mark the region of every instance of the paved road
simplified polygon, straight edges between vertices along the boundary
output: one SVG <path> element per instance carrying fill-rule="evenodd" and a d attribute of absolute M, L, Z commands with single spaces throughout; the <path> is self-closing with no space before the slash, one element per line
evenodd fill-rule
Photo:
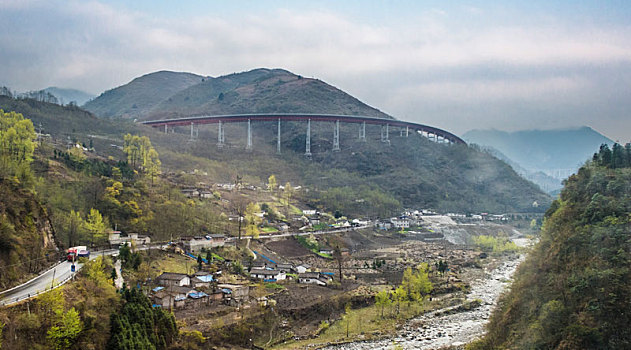
<path fill-rule="evenodd" d="M 43 292 L 49 290 L 54 287 L 57 287 L 66 283 L 82 268 L 83 264 L 75 263 L 75 272 L 70 271 L 72 263 L 67 261 L 63 261 L 50 268 L 31 280 L 23 284 L 4 291 L 0 292 L 0 305 L 10 305 L 34 297 Z M 90 259 L 92 260 L 103 255 L 112 255 L 118 253 L 118 249 L 108 249 L 108 250 L 92 252 Z M 149 249 L 151 247 L 143 247 L 139 250 Z"/>

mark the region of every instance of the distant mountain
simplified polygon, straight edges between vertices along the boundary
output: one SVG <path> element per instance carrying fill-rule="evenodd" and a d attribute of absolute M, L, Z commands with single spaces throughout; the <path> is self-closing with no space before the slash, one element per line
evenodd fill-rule
<path fill-rule="evenodd" d="M 95 97 L 95 96 L 86 92 L 74 89 L 70 89 L 54 87 L 49 87 L 42 90 L 55 96 L 58 100 L 60 104 L 68 104 L 72 102 L 77 105 L 82 105 L 91 99 Z"/>
<path fill-rule="evenodd" d="M 536 184 L 544 191 L 550 194 L 556 194 L 562 187 L 562 179 L 550 176 L 541 171 L 531 171 L 527 170 L 511 159 L 498 150 L 490 146 L 482 146 L 482 150 L 509 164 L 519 175 Z"/>
<path fill-rule="evenodd" d="M 474 130 L 464 133 L 463 137 L 467 142 L 495 148 L 530 173 L 542 172 L 557 179 L 563 179 L 573 173 L 598 150 L 599 146 L 604 143 L 612 144 L 613 141 L 589 127 L 584 126 L 579 128 L 551 130 L 531 130 L 512 132 L 507 132 L 496 130 Z"/>
<path fill-rule="evenodd" d="M 125 85 L 108 91 L 86 104 L 85 108 L 99 116 L 109 117 L 118 116 L 143 119 L 161 119 L 200 114 L 266 113 L 271 112 L 325 113 L 372 116 L 390 118 L 387 114 L 367 105 L 346 93 L 317 79 L 306 78 L 281 69 L 271 69 L 261 68 L 244 72 L 231 74 L 215 78 L 210 77 L 204 78 L 186 73 L 161 72 L 153 73 L 140 77 Z"/>
<path fill-rule="evenodd" d="M 98 116 L 105 117 L 113 117 L 118 116 L 132 118 L 138 118 L 144 115 L 159 103 L 176 93 L 201 82 L 206 78 L 195 74 L 188 73 L 165 71 L 159 71 L 142 76 L 133 80 L 128 84 L 106 91 L 96 98 L 86 103 L 83 107 Z"/>

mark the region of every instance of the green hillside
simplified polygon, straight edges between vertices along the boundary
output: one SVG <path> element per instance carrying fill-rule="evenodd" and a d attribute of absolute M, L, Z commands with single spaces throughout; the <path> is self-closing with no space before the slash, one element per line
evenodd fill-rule
<path fill-rule="evenodd" d="M 85 109 L 101 117 L 120 117 L 137 118 L 143 115 L 149 110 L 163 100 L 180 91 L 192 85 L 197 84 L 203 81 L 204 77 L 195 74 L 187 73 L 164 71 L 159 71 L 142 76 L 133 80 L 129 83 L 120 87 L 109 90 L 84 105 Z"/>
<path fill-rule="evenodd" d="M 554 202 L 546 214 L 540 242 L 519 269 L 509 294 L 503 297 L 489 324 L 487 336 L 483 340 L 471 345 L 469 349 L 631 349 L 631 268 L 631 144 L 625 147 L 615 144 L 612 150 L 604 146 L 589 163 L 568 179 L 559 199 Z"/>

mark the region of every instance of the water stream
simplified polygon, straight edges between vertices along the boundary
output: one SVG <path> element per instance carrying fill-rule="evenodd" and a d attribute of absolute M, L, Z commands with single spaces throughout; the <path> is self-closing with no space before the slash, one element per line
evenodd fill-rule
<path fill-rule="evenodd" d="M 452 308 L 437 310 L 408 321 L 398 333 L 397 335 L 391 338 L 374 341 L 356 342 L 327 347 L 326 349 L 354 350 L 359 349 L 392 349 L 396 343 L 404 349 L 438 349 L 448 346 L 461 346 L 484 334 L 484 327 L 500 295 L 511 281 L 511 277 L 519 264 L 524 258 L 523 254 L 518 257 L 510 258 L 489 271 L 485 269 L 485 277 L 476 280 L 471 283 L 471 289 L 467 296 L 468 301 L 478 299 L 482 301 L 481 306 L 472 310 L 453 313 L 445 312 Z"/>

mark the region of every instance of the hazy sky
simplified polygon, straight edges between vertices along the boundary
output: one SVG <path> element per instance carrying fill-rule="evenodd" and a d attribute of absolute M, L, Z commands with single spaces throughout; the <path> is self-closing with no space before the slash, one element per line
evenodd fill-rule
<path fill-rule="evenodd" d="M 138 76 L 158 70 L 186 71 L 204 75 L 217 76 L 261 67 L 283 68 L 304 76 L 319 78 L 400 119 L 433 125 L 460 134 L 474 128 L 492 128 L 510 130 L 588 125 L 615 140 L 631 142 L 631 1 L 469 1 L 459 4 L 443 1 L 209 1 L 60 1 L 0 0 L 0 83 L 20 92 L 53 86 L 77 88 L 96 94 L 128 82 Z"/>

